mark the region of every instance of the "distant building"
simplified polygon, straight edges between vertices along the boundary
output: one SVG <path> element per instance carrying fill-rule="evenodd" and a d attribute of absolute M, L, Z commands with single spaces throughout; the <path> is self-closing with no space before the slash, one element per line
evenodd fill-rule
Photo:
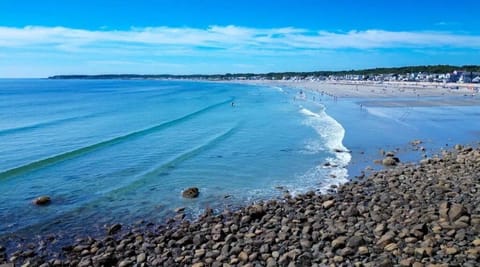
<path fill-rule="evenodd" d="M 473 82 L 473 79 L 479 76 L 480 76 L 480 73 L 476 72 L 460 71 L 454 71 L 452 76 L 454 76 L 455 80 L 452 82 L 465 83 L 469 83 Z"/>

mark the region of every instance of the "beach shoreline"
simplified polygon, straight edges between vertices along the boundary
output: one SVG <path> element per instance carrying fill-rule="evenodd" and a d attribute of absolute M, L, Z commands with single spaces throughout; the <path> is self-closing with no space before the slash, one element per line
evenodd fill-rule
<path fill-rule="evenodd" d="M 410 98 L 415 97 L 428 97 L 451 96 L 469 96 L 476 95 L 479 87 L 479 84 L 437 83 L 415 82 L 384 82 L 358 81 L 321 81 L 299 80 L 234 80 L 227 83 L 235 83 L 257 85 L 285 87 L 302 90 L 308 90 L 329 95 L 340 98 L 377 98 L 400 97 Z"/>
<path fill-rule="evenodd" d="M 438 230 L 442 217 L 430 224 L 424 217 L 412 218 L 408 217 L 406 226 L 397 218 L 391 230 L 389 219 L 378 208 L 384 209 L 377 200 L 388 199 L 385 195 L 400 194 L 392 188 L 383 187 L 395 178 L 394 184 L 401 185 L 406 178 L 408 186 L 418 186 L 436 194 L 438 190 L 445 193 L 444 199 L 437 199 L 435 203 L 414 203 L 412 210 L 418 213 L 431 214 L 432 210 L 421 210 L 429 205 L 438 205 L 443 201 L 447 201 L 447 214 L 452 205 L 450 192 L 459 191 L 455 182 L 464 181 L 462 177 L 448 177 L 442 173 L 457 174 L 456 169 L 471 177 L 469 181 L 475 188 L 475 173 L 480 163 L 476 160 L 480 153 L 479 149 L 461 148 L 436 156 L 431 153 L 443 153 L 441 146 L 431 150 L 427 147 L 429 158 L 410 164 L 405 162 L 402 153 L 409 151 L 427 157 L 421 150 L 428 144 L 413 147 L 406 142 L 400 145 L 402 152 L 386 146 L 384 152 L 394 151 L 405 165 L 383 169 L 381 164 L 372 165 L 374 160 L 382 160 L 385 154 L 371 142 L 369 156 L 363 150 L 347 146 L 355 162 L 348 163 L 361 169 L 361 173 L 350 173 L 350 182 L 334 186 L 325 193 L 312 192 L 296 195 L 287 194 L 283 197 L 233 207 L 218 214 L 207 208 L 204 214 L 197 219 L 189 221 L 187 212 L 180 209 L 164 223 L 114 224 L 101 229 L 91 230 L 92 237 L 72 238 L 65 242 L 60 235 L 43 236 L 33 241 L 17 243 L 13 238 L 6 249 L 0 245 L 0 263 L 11 262 L 22 264 L 30 262 L 30 266 L 99 266 L 106 265 L 129 266 L 182 266 L 186 265 L 205 266 L 239 265 L 286 266 L 293 262 L 298 265 L 349 264 L 361 263 L 367 266 L 377 266 L 387 262 L 394 264 L 416 263 L 423 264 L 449 262 L 467 264 L 477 259 L 477 245 L 472 245 L 478 238 L 478 227 L 474 224 L 480 216 L 471 203 L 462 203 L 461 215 L 470 216 L 467 221 L 456 218 L 455 222 L 464 227 L 458 229 L 465 243 L 459 246 L 448 243 L 453 239 L 451 230 L 457 231 L 457 226 L 445 224 Z M 357 111 L 360 104 L 366 107 L 415 107 L 446 106 L 454 104 L 477 105 L 477 99 L 460 94 L 411 96 L 411 92 L 393 91 L 398 100 L 392 94 L 379 97 L 368 90 L 368 86 L 359 89 L 358 95 L 351 94 L 356 89 L 321 84 L 311 88 L 295 82 L 277 84 L 265 83 L 264 86 L 275 86 L 303 91 L 307 96 L 325 94 L 322 104 L 328 108 L 327 113 L 337 120 L 339 114 L 349 112 L 342 103 L 350 102 L 348 108 Z M 347 229 L 338 229 L 336 223 L 347 224 L 354 220 L 376 225 L 358 232 L 351 232 Z M 447 189 L 439 189 L 429 178 L 432 173 L 441 173 L 442 181 L 436 180 L 443 186 L 448 181 Z M 433 234 L 441 235 L 445 242 L 431 246 L 429 242 Z M 387 244 L 377 244 L 384 235 L 392 242 Z M 383 222 L 384 226 L 380 236 L 374 229 Z M 403 239 L 388 236 L 389 229 L 396 235 L 404 235 Z M 416 228 L 419 224 L 427 224 L 418 230 L 423 233 L 421 240 Z M 419 178 L 428 178 L 425 184 L 415 184 Z M 401 233 L 400 227 L 407 227 L 412 233 Z M 452 247 L 456 249 L 456 254 L 447 254 L 447 249 Z M 356 247 L 348 245 L 349 241 L 362 243 Z M 367 201 L 373 201 L 368 208 L 361 206 Z M 472 193 L 476 202 L 480 190 Z M 352 205 L 357 206 L 358 212 L 348 208 Z M 474 234 L 468 232 L 468 226 L 475 230 Z M 360 240 L 355 236 L 361 235 L 367 237 Z M 314 261 L 315 257 L 327 261 Z M 349 129 L 350 134 L 358 131 Z M 289 83 L 298 84 L 293 88 Z M 375 169 L 366 167 L 371 164 Z M 447 163 L 456 166 L 450 168 Z M 437 97 L 434 102 L 430 97 Z M 289 235 L 295 236 L 291 241 Z"/>
<path fill-rule="evenodd" d="M 103 237 L 78 239 L 60 251 L 47 251 L 48 244 L 33 246 L 6 255 L 5 250 L 0 250 L 0 263 L 13 262 L 35 266 L 226 266 L 254 266 L 258 264 L 265 266 L 319 266 L 333 264 L 341 264 L 365 266 L 427 266 L 431 264 L 456 264 L 464 266 L 475 266 L 480 255 L 480 185 L 480 149 L 457 145 L 454 149 L 413 164 L 402 164 L 375 172 L 365 178 L 346 183 L 325 194 L 310 192 L 296 196 L 286 195 L 280 200 L 270 200 L 252 204 L 235 211 L 226 210 L 220 214 L 214 214 L 209 208 L 197 221 L 185 221 L 182 210 L 165 225 L 148 224 L 122 232 L 120 224 L 111 226 Z"/>
<path fill-rule="evenodd" d="M 477 136 L 469 140 L 465 136 L 478 135 L 470 130 L 463 131 L 458 128 L 462 134 L 445 136 L 441 138 L 431 138 L 437 134 L 430 135 L 420 131 L 410 130 L 414 128 L 424 128 L 436 131 L 435 127 L 431 128 L 422 124 L 421 119 L 440 121 L 445 117 L 445 123 L 449 124 L 453 118 L 453 110 L 457 110 L 459 117 L 454 118 L 469 125 L 469 119 L 463 120 L 461 114 L 465 115 L 469 107 L 480 108 L 480 96 L 472 91 L 472 87 L 478 89 L 478 84 L 409 82 L 339 81 L 286 80 L 234 80 L 233 83 L 277 88 L 290 95 L 300 106 L 309 101 L 320 104 L 326 108 L 326 113 L 340 123 L 346 130 L 344 143 L 351 152 L 352 160 L 347 167 L 350 180 L 362 175 L 366 169 L 371 170 L 379 170 L 380 166 L 374 163 L 385 149 L 397 151 L 402 159 L 408 162 L 417 162 L 423 158 L 447 149 L 452 143 L 461 143 L 472 145 L 476 144 Z M 375 130 L 369 132 L 378 138 L 372 141 L 364 140 L 368 145 L 358 146 L 358 139 L 352 142 L 347 142 L 355 135 L 361 135 L 369 129 L 375 129 L 379 126 L 384 130 L 389 129 L 392 135 L 408 129 L 410 138 L 403 138 L 400 143 L 399 140 L 380 141 L 390 136 L 384 132 L 386 136 L 378 135 Z M 420 139 L 424 140 L 420 148 L 413 150 L 409 142 Z M 428 117 L 421 114 L 429 112 L 436 114 L 444 113 L 444 117 L 435 115 Z M 389 114 L 377 114 L 378 108 Z M 388 128 L 388 124 L 398 124 L 397 127 Z M 375 121 L 367 125 L 363 120 Z M 392 121 L 377 123 L 383 119 Z M 387 88 L 384 90 L 376 90 L 379 88 Z M 459 141 L 457 136 L 463 136 Z M 352 115 L 355 119 L 348 119 Z M 396 112 L 402 115 L 392 113 Z"/>

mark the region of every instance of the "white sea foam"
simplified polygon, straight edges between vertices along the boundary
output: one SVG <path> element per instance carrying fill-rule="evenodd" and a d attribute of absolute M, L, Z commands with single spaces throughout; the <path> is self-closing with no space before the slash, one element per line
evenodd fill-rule
<path fill-rule="evenodd" d="M 315 154 L 319 152 L 320 151 L 324 150 L 324 144 L 320 141 L 322 140 L 314 139 L 312 140 L 307 140 L 305 143 L 304 148 L 301 152 L 305 154 Z"/>
<path fill-rule="evenodd" d="M 280 92 L 284 92 L 284 90 L 280 87 L 276 86 L 272 86 L 273 89 L 275 89 Z"/>
<path fill-rule="evenodd" d="M 328 157 L 327 160 L 331 165 L 327 167 L 322 166 L 316 166 L 304 174 L 304 179 L 315 179 L 322 178 L 321 184 L 323 189 L 327 189 L 332 184 L 339 184 L 347 181 L 348 173 L 347 166 L 351 160 L 351 156 L 347 148 L 342 144 L 345 133 L 345 130 L 341 124 L 327 114 L 324 108 L 320 109 L 318 113 L 314 112 L 303 107 L 301 107 L 300 112 L 306 116 L 306 118 L 303 123 L 308 126 L 312 127 L 319 135 L 321 140 L 316 142 L 316 146 L 312 145 L 312 142 L 307 143 L 306 149 L 311 152 L 312 148 L 318 148 L 318 152 L 323 151 L 327 152 L 333 155 L 332 157 Z"/>

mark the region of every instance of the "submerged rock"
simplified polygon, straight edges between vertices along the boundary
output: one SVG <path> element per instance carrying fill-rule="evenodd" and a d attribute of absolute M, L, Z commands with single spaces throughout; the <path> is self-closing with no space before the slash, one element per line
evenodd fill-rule
<path fill-rule="evenodd" d="M 107 231 L 108 235 L 113 235 L 117 233 L 117 232 L 121 230 L 122 226 L 121 224 L 115 224 L 111 226 L 110 226 Z"/>
<path fill-rule="evenodd" d="M 334 152 L 339 153 L 351 153 L 351 151 L 343 149 L 336 148 L 335 147 Z"/>
<path fill-rule="evenodd" d="M 198 197 L 199 193 L 199 189 L 196 187 L 190 187 L 192 188 L 188 188 L 182 192 L 182 196 L 185 198 L 194 198 Z"/>
<path fill-rule="evenodd" d="M 395 157 L 395 152 L 391 151 L 389 151 L 385 153 L 385 157 Z"/>
<path fill-rule="evenodd" d="M 410 143 L 414 146 L 417 146 L 423 143 L 422 141 L 417 139 L 417 140 L 410 141 L 412 142 Z"/>
<path fill-rule="evenodd" d="M 47 205 L 51 203 L 51 198 L 48 196 L 40 196 L 33 200 L 33 202 L 35 205 L 42 206 Z"/>

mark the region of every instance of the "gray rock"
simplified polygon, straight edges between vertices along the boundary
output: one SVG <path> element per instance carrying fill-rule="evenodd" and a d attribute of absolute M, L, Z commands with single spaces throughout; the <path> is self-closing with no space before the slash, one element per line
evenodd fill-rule
<path fill-rule="evenodd" d="M 306 239 L 301 239 L 300 242 L 301 247 L 306 250 L 307 250 L 312 246 L 311 241 L 310 241 Z"/>
<path fill-rule="evenodd" d="M 377 241 L 377 243 L 376 244 L 383 247 L 391 242 L 395 236 L 395 233 L 391 231 L 390 231 L 386 233 Z"/>
<path fill-rule="evenodd" d="M 439 214 L 441 218 L 446 218 L 444 219 L 448 218 L 448 211 L 450 206 L 448 202 L 446 201 L 442 202 L 439 206 Z"/>
<path fill-rule="evenodd" d="M 448 218 L 452 221 L 454 221 L 461 217 L 466 211 L 463 205 L 454 203 L 454 204 L 451 205 L 449 210 L 448 213 Z"/>
<path fill-rule="evenodd" d="M 347 245 L 348 247 L 356 249 L 357 248 L 360 246 L 364 245 L 365 242 L 364 241 L 363 237 L 354 235 L 348 239 Z"/>
<path fill-rule="evenodd" d="M 341 236 L 332 241 L 331 246 L 333 250 L 345 247 L 345 243 L 347 239 L 347 237 L 343 236 Z"/>
<path fill-rule="evenodd" d="M 250 217 L 254 219 L 258 219 L 264 216 L 265 214 L 265 212 L 262 206 L 258 205 L 252 205 L 247 208 L 247 211 Z"/>
<path fill-rule="evenodd" d="M 395 157 L 386 157 L 382 160 L 382 164 L 385 166 L 395 166 L 399 163 L 399 159 Z"/>
<path fill-rule="evenodd" d="M 132 262 L 129 260 L 125 260 L 121 261 L 118 265 L 118 267 L 127 267 L 132 265 Z"/>
<path fill-rule="evenodd" d="M 335 200 L 328 200 L 324 202 L 323 203 L 322 205 L 324 209 L 328 209 L 332 207 L 335 203 Z"/>
<path fill-rule="evenodd" d="M 145 262 L 146 258 L 146 254 L 144 253 L 139 253 L 141 254 L 137 255 L 136 260 L 137 263 L 141 263 Z"/>
<path fill-rule="evenodd" d="M 353 249 L 349 247 L 346 247 L 342 249 L 338 252 L 338 255 L 343 256 L 347 256 L 355 254 L 355 251 Z"/>

